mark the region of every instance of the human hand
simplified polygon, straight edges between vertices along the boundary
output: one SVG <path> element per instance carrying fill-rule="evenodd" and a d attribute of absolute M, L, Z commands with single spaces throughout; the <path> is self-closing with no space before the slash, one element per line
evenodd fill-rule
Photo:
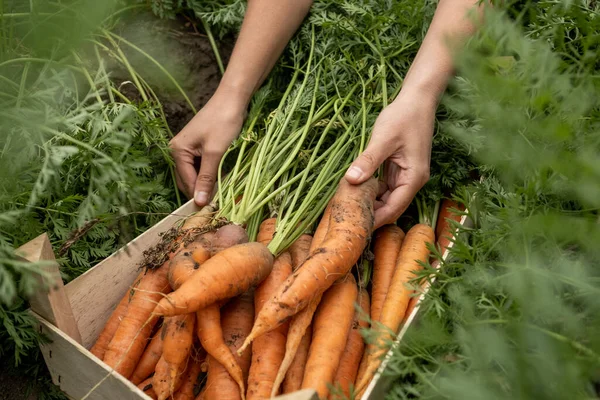
<path fill-rule="evenodd" d="M 345 174 L 345 179 L 352 184 L 359 184 L 369 179 L 384 161 L 384 182 L 387 186 L 375 205 L 375 229 L 388 223 L 394 223 L 408 207 L 416 194 L 429 179 L 431 149 L 437 99 L 432 96 L 409 95 L 401 92 L 397 99 L 382 111 L 375 122 L 369 144 L 362 154 L 354 161 Z"/>
<path fill-rule="evenodd" d="M 177 185 L 189 198 L 193 197 L 197 205 L 203 206 L 209 203 L 212 195 L 221 159 L 231 143 L 240 133 L 246 114 L 247 101 L 233 92 L 220 87 L 208 102 L 170 142 L 172 153 L 176 166 L 176 173 Z M 197 173 L 195 166 L 195 159 L 200 157 L 200 167 Z"/>

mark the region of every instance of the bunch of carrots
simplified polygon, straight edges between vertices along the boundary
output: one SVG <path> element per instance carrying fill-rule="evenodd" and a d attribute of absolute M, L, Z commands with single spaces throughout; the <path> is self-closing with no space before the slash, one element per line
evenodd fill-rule
<path fill-rule="evenodd" d="M 260 223 L 255 241 L 250 242 L 243 226 L 231 223 L 212 230 L 215 211 L 210 205 L 186 220 L 181 231 L 201 232 L 191 241 L 178 237 L 165 263 L 158 268 L 142 271 L 111 316 L 91 352 L 154 399 L 265 399 L 306 388 L 314 388 L 322 399 L 360 398 L 373 378 L 398 329 L 415 304 L 415 275 L 429 259 L 429 243 L 446 247 L 452 235 L 450 220 L 457 217 L 448 210 L 459 206 L 447 200 L 442 203 L 438 227 L 426 218 L 405 233 L 396 225 L 387 225 L 373 232 L 373 205 L 378 182 L 374 179 L 355 187 L 342 181 L 327 206 L 312 236 L 304 233 L 286 249 L 274 256 L 268 246 L 277 234 L 277 219 L 267 218 Z M 374 256 L 369 294 L 364 272 L 354 268 L 371 242 Z M 368 346 L 363 339 L 366 329 L 376 331 L 377 340 Z"/>

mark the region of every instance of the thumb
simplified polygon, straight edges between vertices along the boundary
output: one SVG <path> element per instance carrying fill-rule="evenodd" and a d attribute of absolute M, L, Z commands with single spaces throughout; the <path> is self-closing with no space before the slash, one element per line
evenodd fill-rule
<path fill-rule="evenodd" d="M 377 169 L 385 160 L 388 156 L 384 149 L 379 146 L 369 144 L 367 147 L 351 165 L 345 173 L 345 179 L 352 184 L 360 184 L 366 181 L 374 174 Z"/>
<path fill-rule="evenodd" d="M 219 167 L 221 156 L 214 152 L 203 152 L 199 172 L 196 181 L 194 193 L 194 200 L 198 206 L 202 206 L 206 205 L 210 202 L 212 193 Z"/>

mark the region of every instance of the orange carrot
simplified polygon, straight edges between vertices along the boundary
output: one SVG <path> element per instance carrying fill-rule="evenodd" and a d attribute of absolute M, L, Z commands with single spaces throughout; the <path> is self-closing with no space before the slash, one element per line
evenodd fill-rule
<path fill-rule="evenodd" d="M 254 314 L 253 293 L 249 291 L 235 298 L 224 307 L 221 313 L 223 336 L 225 341 L 236 358 L 236 362 L 241 368 L 243 375 L 243 380 L 246 381 L 251 361 L 251 349 L 246 350 L 241 356 L 237 356 L 237 351 L 240 347 L 244 338 L 251 330 Z M 244 399 L 245 395 L 240 389 L 239 385 L 234 381 L 225 368 L 216 359 L 209 355 L 208 358 L 208 375 L 205 393 L 205 399 L 234 400 Z"/>
<path fill-rule="evenodd" d="M 168 366 L 168 377 L 167 379 L 170 384 L 167 397 L 173 394 L 175 391 L 174 385 L 177 377 L 175 376 L 181 371 L 186 369 L 181 367 L 186 364 L 193 344 L 196 313 L 191 313 L 165 318 L 164 327 L 164 332 L 163 357 Z M 157 394 L 161 397 L 161 391 L 156 387 Z M 158 372 L 155 377 L 157 380 Z"/>
<path fill-rule="evenodd" d="M 119 324 L 125 316 L 132 296 L 131 290 L 128 290 L 123 297 L 110 317 L 103 330 L 100 334 L 95 344 L 90 350 L 90 352 L 100 359 L 103 359 L 109 344 L 118 328 Z M 134 289 L 140 281 L 144 273 L 140 273 L 132 286 Z"/>
<path fill-rule="evenodd" d="M 237 245 L 224 250 L 212 257 L 174 292 L 165 297 L 159 302 L 154 311 L 155 315 L 170 316 L 194 312 L 218 301 L 234 297 L 264 280 L 271 270 L 273 265 L 273 257 L 265 245 L 254 242 Z"/>
<path fill-rule="evenodd" d="M 263 399 L 269 399 L 275 378 L 285 352 L 288 324 L 284 323 L 277 328 L 256 339 L 252 347 L 252 359 L 249 376 L 247 396 L 248 400 Z M 289 252 L 284 252 L 275 259 L 273 269 L 269 275 L 258 287 L 255 292 L 255 313 L 258 314 L 265 303 L 292 272 L 292 261 Z M 261 225 L 257 240 L 261 241 L 266 245 L 273 238 L 275 223 L 275 218 L 265 220 Z"/>
<path fill-rule="evenodd" d="M 380 313 L 392 279 L 401 245 L 405 235 L 403 231 L 398 226 L 390 224 L 380 228 L 375 232 L 374 249 L 373 273 L 372 284 L 372 292 L 371 315 L 372 321 L 379 321 Z"/>
<path fill-rule="evenodd" d="M 169 265 L 168 279 L 170 285 L 173 290 L 177 290 L 185 280 L 187 280 L 201 265 L 211 257 L 212 247 L 212 237 L 215 233 L 209 232 L 188 245 L 182 249 L 170 260 Z"/>
<path fill-rule="evenodd" d="M 218 304 L 216 303 L 197 311 L 197 321 L 198 323 L 197 334 L 203 347 L 207 352 L 215 361 L 222 365 L 239 387 L 240 392 L 245 393 L 245 386 L 243 373 L 241 368 L 238 364 L 236 358 L 228 346 L 225 342 L 221 325 L 221 312 Z"/>
<path fill-rule="evenodd" d="M 196 359 L 191 357 L 189 363 L 188 367 L 184 376 L 182 385 L 173 397 L 173 400 L 193 400 L 199 392 L 199 386 L 198 379 L 201 373 L 201 364 L 203 360 Z"/>
<path fill-rule="evenodd" d="M 332 384 L 348 339 L 354 314 L 354 303 L 357 298 L 358 291 L 355 279 L 352 274 L 348 274 L 331 287 L 324 295 L 316 313 L 313 325 L 313 335 L 302 385 L 303 389 L 314 388 L 322 399 L 327 397 L 329 390 L 327 385 Z"/>
<path fill-rule="evenodd" d="M 147 341 L 158 318 L 151 315 L 156 303 L 164 294 L 169 292 L 170 288 L 167 277 L 168 269 L 168 262 L 166 262 L 156 270 L 147 270 L 142 278 L 133 295 L 126 314 L 119 326 L 105 353 L 104 362 L 126 378 L 130 377 L 139 361 L 146 346 Z"/>
<path fill-rule="evenodd" d="M 331 207 L 328 232 L 322 245 L 312 253 L 299 269 L 295 272 L 281 285 L 276 294 L 267 302 L 258 315 L 251 333 L 243 344 L 242 349 L 259 336 L 275 328 L 307 306 L 313 298 L 327 290 L 337 279 L 346 274 L 357 261 L 365 247 L 373 227 L 373 206 L 378 186 L 376 178 L 372 178 L 360 185 L 351 185 L 346 180 L 342 179 L 329 207 Z"/>
<path fill-rule="evenodd" d="M 288 394 L 300 390 L 304 374 L 305 366 L 307 360 L 312 338 L 312 330 L 309 326 L 301 340 L 298 346 L 293 359 L 286 374 L 282 384 L 282 394 Z"/>
<path fill-rule="evenodd" d="M 182 226 L 183 230 L 198 228 L 202 228 L 211 222 L 213 213 L 214 213 L 214 208 L 210 205 L 206 205 L 199 211 L 187 217 Z"/>
<path fill-rule="evenodd" d="M 143 381 L 155 371 L 156 364 L 162 355 L 163 349 L 163 331 L 161 328 L 154 336 L 146 348 L 140 359 L 140 360 L 133 373 L 131 379 L 132 383 L 136 384 L 136 385 Z"/>
<path fill-rule="evenodd" d="M 441 203 L 440 211 L 436 225 L 436 245 L 443 254 L 449 247 L 453 240 L 455 233 L 455 229 L 453 225 L 450 221 L 460 222 L 462 216 L 454 214 L 451 210 L 454 209 L 464 211 L 465 206 L 448 199 L 444 199 Z M 412 296 L 410 301 L 403 321 L 404 324 L 418 303 L 421 296 Z M 439 267 L 437 260 L 432 263 L 432 267 Z M 422 285 L 422 289 L 424 289 L 428 283 L 426 280 Z"/>
<path fill-rule="evenodd" d="M 365 347 L 365 343 L 360 330 L 368 327 L 368 320 L 364 316 L 368 316 L 370 305 L 368 292 L 363 288 L 361 288 L 358 295 L 358 304 L 359 308 L 355 313 L 350 332 L 335 377 L 334 382 L 339 388 L 339 393 L 331 398 L 342 399 L 350 398 L 350 391 L 351 387 L 354 383 Z"/>
<path fill-rule="evenodd" d="M 427 224 L 417 224 L 408 231 L 402 245 L 397 262 L 396 269 L 381 312 L 379 332 L 376 344 L 369 346 L 367 365 L 361 380 L 357 381 L 356 389 L 359 394 L 365 390 L 380 364 L 381 358 L 386 351 L 388 345 L 393 339 L 389 331 L 396 333 L 405 315 L 409 301 L 414 290 L 407 287 L 407 283 L 415 277 L 415 272 L 421 269 L 419 262 L 426 262 L 429 257 L 429 251 L 426 243 L 433 243 L 435 239 L 434 230 Z"/>
<path fill-rule="evenodd" d="M 313 239 L 311 235 L 303 234 L 292 244 L 288 250 L 290 254 L 294 271 L 308 258 L 309 254 L 309 250 Z"/>
<path fill-rule="evenodd" d="M 175 375 L 175 380 L 170 380 L 170 365 L 164 360 L 164 352 L 157 364 L 154 375 L 152 378 L 152 382 L 153 388 L 159 400 L 164 400 L 168 398 L 176 391 L 177 391 L 183 382 L 183 379 L 187 365 L 187 362 L 179 365 Z"/>
<path fill-rule="evenodd" d="M 145 380 L 139 384 L 138 383 L 137 387 L 150 397 L 155 400 L 159 399 L 158 398 L 153 388 L 152 379 L 154 378 L 150 377 Z"/>
<path fill-rule="evenodd" d="M 315 311 L 321 300 L 322 294 L 317 294 L 311 301 L 308 306 L 295 315 L 290 322 L 286 344 L 286 350 L 285 355 L 278 372 L 272 390 L 271 396 L 275 396 L 285 378 L 287 384 L 284 393 L 289 393 L 300 389 L 304 374 L 305 362 L 308 358 L 308 354 L 312 332 L 311 324 Z M 309 254 L 313 252 L 322 245 L 328 231 L 332 206 L 328 205 L 319 223 L 309 248 Z M 288 377 L 288 371 L 292 371 L 289 378 Z M 294 266 L 295 271 L 300 266 Z"/>

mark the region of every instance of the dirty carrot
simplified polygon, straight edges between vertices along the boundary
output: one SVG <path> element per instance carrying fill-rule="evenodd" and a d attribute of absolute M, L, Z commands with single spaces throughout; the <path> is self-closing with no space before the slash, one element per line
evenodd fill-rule
<path fill-rule="evenodd" d="M 294 271 L 308 258 L 309 254 L 310 247 L 313 239 L 311 235 L 303 234 L 292 244 L 288 250 L 290 254 L 292 262 L 292 266 Z"/>
<path fill-rule="evenodd" d="M 246 350 L 241 356 L 237 356 L 237 351 L 240 347 L 245 336 L 250 332 L 254 317 L 254 312 L 253 293 L 249 291 L 242 294 L 231 301 L 224 307 L 221 313 L 223 336 L 226 343 L 229 347 L 242 371 L 244 382 L 247 378 L 251 361 L 251 349 Z M 222 364 L 209 355 L 208 358 L 208 375 L 205 393 L 205 399 L 234 400 L 244 399 L 245 395 L 240 389 L 239 385 L 234 381 Z"/>
<path fill-rule="evenodd" d="M 308 357 L 312 336 L 312 330 L 309 326 L 301 340 L 298 346 L 293 359 L 288 369 L 282 384 L 282 394 L 288 394 L 300 390 L 304 374 L 305 366 Z"/>
<path fill-rule="evenodd" d="M 333 396 L 332 398 L 346 399 L 350 397 L 350 390 L 356 378 L 360 362 L 364 352 L 365 343 L 360 331 L 368 326 L 368 319 L 363 317 L 368 316 L 370 306 L 369 295 L 365 288 L 360 288 L 358 295 L 358 308 L 355 313 L 350 332 L 333 382 L 340 391 L 339 395 Z"/>
<path fill-rule="evenodd" d="M 239 387 L 240 392 L 245 393 L 245 382 L 242 370 L 237 361 L 236 357 L 232 353 L 229 346 L 225 342 L 221 325 L 221 312 L 218 304 L 213 304 L 197 311 L 197 335 L 200 340 L 202 346 L 214 361 L 222 365 Z"/>
<path fill-rule="evenodd" d="M 172 396 L 173 393 L 178 390 L 183 382 L 183 378 L 187 367 L 187 361 L 179 365 L 174 380 L 171 380 L 170 375 L 170 365 L 164 360 L 164 352 L 156 366 L 155 373 L 152 379 L 153 388 L 159 400 L 164 400 Z"/>
<path fill-rule="evenodd" d="M 288 324 L 284 323 L 277 328 L 256 339 L 252 347 L 252 360 L 249 375 L 247 396 L 248 400 L 269 399 L 275 378 L 285 352 Z M 255 314 L 259 313 L 263 306 L 292 272 L 292 260 L 289 252 L 284 252 L 275 259 L 272 271 L 269 275 L 257 288 L 255 292 Z M 275 218 L 264 220 L 260 227 L 257 240 L 266 245 L 272 239 L 274 232 Z"/>
<path fill-rule="evenodd" d="M 302 389 L 311 388 L 316 390 L 320 398 L 325 399 L 329 393 L 328 384 L 332 384 L 348 339 L 354 314 L 354 306 L 358 293 L 356 282 L 352 275 L 348 274 L 332 286 L 324 295 L 315 315 L 313 326 L 313 333 L 302 385 Z"/>
<path fill-rule="evenodd" d="M 161 300 L 153 311 L 155 315 L 169 316 L 193 312 L 221 300 L 234 297 L 262 281 L 271 271 L 273 264 L 273 257 L 268 249 L 262 244 L 254 242 L 237 245 L 221 251 L 211 258 L 175 291 Z"/>
<path fill-rule="evenodd" d="M 215 233 L 209 232 L 183 248 L 170 260 L 169 265 L 168 279 L 170 285 L 173 290 L 177 290 L 185 280 L 186 280 L 206 261 L 211 257 L 212 249 L 212 238 Z"/>
<path fill-rule="evenodd" d="M 268 301 L 258 315 L 251 333 L 243 344 L 242 349 L 259 336 L 275 328 L 307 306 L 313 298 L 324 292 L 339 278 L 345 275 L 357 261 L 365 247 L 372 232 L 373 224 L 373 206 L 378 186 L 378 182 L 374 177 L 359 185 L 352 185 L 342 179 L 334 196 L 330 202 L 331 207 L 328 230 L 322 245 L 312 253 L 299 269 L 290 276 L 280 287 L 277 294 Z"/>
<path fill-rule="evenodd" d="M 379 321 L 381 310 L 396 267 L 396 263 L 403 239 L 405 235 L 403 231 L 398 226 L 390 224 L 382 227 L 377 230 L 374 235 L 374 246 L 373 251 L 374 255 L 373 266 L 371 314 L 372 321 Z"/>
<path fill-rule="evenodd" d="M 131 380 L 136 385 L 143 381 L 155 371 L 156 364 L 162 355 L 163 349 L 163 331 L 161 328 L 154 336 L 144 351 L 137 366 L 136 367 L 132 375 Z"/>
<path fill-rule="evenodd" d="M 195 393 L 197 394 L 199 391 L 198 379 L 201 373 L 201 363 L 204 361 L 193 357 L 190 357 L 189 365 L 183 378 L 183 382 L 181 386 L 178 390 L 173 397 L 173 400 L 192 400 L 196 397 Z"/>
<path fill-rule="evenodd" d="M 155 400 L 159 399 L 158 398 L 155 391 L 154 392 L 152 381 L 153 377 L 149 377 L 142 382 L 137 385 L 137 387 L 150 397 Z"/>
<path fill-rule="evenodd" d="M 172 395 L 175 391 L 174 385 L 176 380 L 176 376 L 183 368 L 180 366 L 186 364 L 193 344 L 195 328 L 196 314 L 194 313 L 187 314 L 170 317 L 165 318 L 163 329 L 164 330 L 163 349 L 163 357 L 168 366 L 168 379 L 171 385 L 169 388 L 169 395 Z"/>

